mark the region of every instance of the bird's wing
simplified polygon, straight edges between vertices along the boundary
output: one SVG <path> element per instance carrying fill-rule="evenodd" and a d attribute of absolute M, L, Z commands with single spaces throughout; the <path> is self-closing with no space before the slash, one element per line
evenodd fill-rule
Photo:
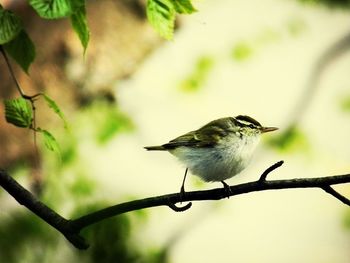
<path fill-rule="evenodd" d="M 178 137 L 163 145 L 162 146 L 167 149 L 173 149 L 181 146 L 194 147 L 210 147 L 214 145 L 212 141 L 211 139 L 210 141 L 210 136 L 205 136 L 201 134 L 200 133 L 199 135 L 197 131 L 192 131 L 190 132 L 185 134 Z"/>
<path fill-rule="evenodd" d="M 194 131 L 189 132 L 172 140 L 168 143 L 161 146 L 167 149 L 173 149 L 182 146 L 195 147 L 199 148 L 206 147 L 214 147 L 223 136 L 227 135 L 227 131 L 224 126 L 220 122 L 212 121 L 199 129 Z"/>

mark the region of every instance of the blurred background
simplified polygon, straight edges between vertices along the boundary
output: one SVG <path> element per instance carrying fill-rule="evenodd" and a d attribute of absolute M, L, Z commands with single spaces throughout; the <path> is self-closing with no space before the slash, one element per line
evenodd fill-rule
<path fill-rule="evenodd" d="M 234 184 L 256 180 L 267 167 L 280 160 L 286 161 L 283 166 L 269 175 L 270 179 L 329 176 L 350 173 L 350 78 L 350 22 L 348 1 L 286 0 L 204 0 L 192 1 L 198 12 L 178 19 L 174 40 L 166 42 L 160 39 L 147 22 L 143 1 L 87 1 L 87 11 L 91 33 L 91 39 L 85 58 L 79 42 L 67 21 L 41 21 L 23 1 L 1 1 L 2 5 L 24 16 L 24 25 L 37 46 L 37 56 L 28 76 L 16 67 L 16 76 L 27 94 L 44 91 L 57 101 L 67 118 L 70 129 L 64 129 L 60 120 L 55 118 L 45 105 L 38 105 L 38 126 L 51 129 L 59 142 L 61 153 L 55 154 L 45 149 L 39 139 L 40 155 L 35 154 L 32 133 L 7 124 L 2 117 L 0 121 L 0 166 L 6 169 L 21 183 L 37 194 L 44 202 L 67 218 L 73 218 L 106 206 L 130 200 L 180 191 L 184 168 L 172 155 L 162 152 L 145 152 L 144 146 L 161 144 L 217 118 L 242 114 L 252 116 L 264 125 L 281 127 L 278 132 L 265 135 L 249 167 L 239 175 L 226 182 Z M 228 200 L 194 203 L 191 209 L 181 214 L 163 207 L 134 212 L 107 220 L 86 229 L 83 234 L 92 246 L 86 251 L 77 251 L 57 232 L 27 211 L 5 192 L 0 189 L 0 262 L 192 262 L 270 262 L 350 263 L 350 208 L 319 189 L 258 192 L 233 197 Z M 18 97 L 4 61 L 0 60 L 1 98 Z M 222 187 L 217 183 L 204 183 L 190 175 L 185 189 L 194 190 Z M 350 185 L 340 185 L 335 189 L 350 197 Z M 4 116 L 2 105 L 0 114 Z"/>

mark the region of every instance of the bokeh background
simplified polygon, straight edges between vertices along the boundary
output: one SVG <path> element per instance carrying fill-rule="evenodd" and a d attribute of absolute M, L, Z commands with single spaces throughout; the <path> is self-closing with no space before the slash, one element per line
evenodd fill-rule
<path fill-rule="evenodd" d="M 22 86 L 29 91 L 44 90 L 59 103 L 69 122 L 68 130 L 43 106 L 38 111 L 40 125 L 50 127 L 60 143 L 60 155 L 48 152 L 39 140 L 40 160 L 36 158 L 31 133 L 12 127 L 1 119 L 0 162 L 20 182 L 37 193 L 39 198 L 69 219 L 105 206 L 135 199 L 179 191 L 185 168 L 172 155 L 162 152 L 145 152 L 143 146 L 160 144 L 217 118 L 242 114 L 252 116 L 265 125 L 281 127 L 278 132 L 265 135 L 249 167 L 239 175 L 226 182 L 234 184 L 255 180 L 269 166 L 280 159 L 286 161 L 283 166 L 269 175 L 270 179 L 326 176 L 350 173 L 350 81 L 349 77 L 350 59 L 349 1 L 238 0 L 192 1 L 199 12 L 179 18 L 174 40 L 166 42 L 161 40 L 146 21 L 142 1 L 104 1 L 87 2 L 92 39 L 84 59 L 78 41 L 64 20 L 41 25 L 25 7 L 8 4 L 28 16 L 26 24 L 35 41 L 47 49 L 37 49 L 38 57 L 28 76 L 16 70 Z M 181 214 L 164 207 L 129 213 L 89 227 L 84 234 L 92 246 L 86 251 L 77 251 L 57 232 L 18 205 L 6 192 L 0 190 L 0 262 L 7 262 L 215 262 L 270 262 L 350 263 L 350 209 L 320 189 L 296 189 L 252 193 L 214 202 L 196 202 L 191 209 Z M 7 98 L 16 96 L 3 61 L 1 61 L 2 97 Z M 222 186 L 217 183 L 204 183 L 190 175 L 186 190 L 208 189 Z M 335 187 L 344 195 L 350 196 L 349 184 Z M 42 35 L 43 30 L 52 30 L 50 40 Z"/>

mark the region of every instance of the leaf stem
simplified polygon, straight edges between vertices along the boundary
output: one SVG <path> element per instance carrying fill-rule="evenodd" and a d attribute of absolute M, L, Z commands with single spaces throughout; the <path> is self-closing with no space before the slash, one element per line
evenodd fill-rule
<path fill-rule="evenodd" d="M 30 99 L 30 96 L 27 96 L 22 89 L 19 84 L 16 78 L 13 70 L 7 55 L 5 50 L 4 49 L 2 45 L 0 45 L 0 50 L 4 58 L 9 70 L 11 76 L 14 82 L 17 89 L 21 96 L 22 97 L 25 99 Z"/>

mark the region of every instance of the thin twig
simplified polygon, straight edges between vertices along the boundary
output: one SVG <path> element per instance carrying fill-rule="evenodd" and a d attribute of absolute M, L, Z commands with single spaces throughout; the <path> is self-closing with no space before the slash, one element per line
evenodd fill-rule
<path fill-rule="evenodd" d="M 331 186 L 327 185 L 329 186 L 322 187 L 322 189 L 326 192 L 330 194 L 345 204 L 349 206 L 350 206 L 350 201 L 349 199 L 342 195 L 331 187 Z"/>
<path fill-rule="evenodd" d="M 35 151 L 35 155 L 34 160 L 36 168 L 38 168 L 40 167 L 40 163 L 39 156 L 40 156 L 39 149 L 37 142 L 37 123 L 36 112 L 35 101 L 37 96 L 41 94 L 36 94 L 30 98 L 31 105 L 32 107 L 33 117 L 32 121 L 33 139 L 34 147 Z M 36 183 L 40 182 L 40 177 L 36 176 L 38 178 L 35 178 L 36 182 Z"/>
<path fill-rule="evenodd" d="M 35 156 L 35 163 L 36 167 L 40 167 L 39 155 L 39 151 L 37 143 L 37 132 L 36 113 L 35 100 L 40 96 L 44 94 L 42 93 L 38 93 L 31 96 L 25 94 L 18 81 L 16 77 L 13 69 L 6 53 L 6 52 L 1 44 L 0 47 L 0 51 L 2 54 L 4 58 L 8 68 L 11 76 L 19 93 L 21 97 L 29 101 L 30 102 L 33 114 L 33 118 L 31 122 L 30 129 L 34 130 L 33 131 L 33 139 L 35 150 L 36 155 Z M 34 179 L 37 180 L 37 178 Z"/>
<path fill-rule="evenodd" d="M 259 179 L 259 181 L 266 181 L 266 179 L 269 173 L 283 165 L 284 161 L 282 160 L 272 165 L 263 172 Z"/>
<path fill-rule="evenodd" d="M 10 74 L 21 97 L 27 100 L 29 100 L 33 107 L 34 107 L 34 103 L 36 99 L 38 96 L 42 96 L 43 94 L 44 93 L 40 92 L 31 96 L 26 94 L 25 93 L 21 87 L 14 73 L 14 71 L 9 60 L 5 50 L 4 49 L 2 45 L 0 45 L 0 51 L 2 54 L 5 60 L 7 66 L 9 70 Z"/>
<path fill-rule="evenodd" d="M 3 46 L 0 45 L 0 50 L 4 58 L 8 68 L 11 76 L 19 93 L 20 93 L 21 97 L 26 98 L 24 99 L 29 99 L 29 96 L 26 95 L 20 86 L 16 78 L 13 70 L 9 60 L 7 56 L 6 52 L 3 47 Z"/>

